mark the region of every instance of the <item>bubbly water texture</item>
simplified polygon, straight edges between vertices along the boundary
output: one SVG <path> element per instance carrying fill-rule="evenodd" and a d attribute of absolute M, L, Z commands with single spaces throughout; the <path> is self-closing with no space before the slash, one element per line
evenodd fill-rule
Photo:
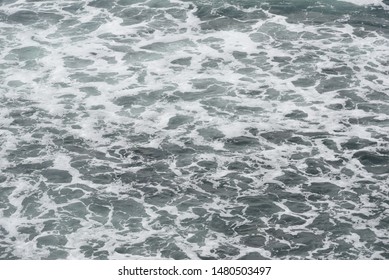
<path fill-rule="evenodd" d="M 358 5 L 367 5 L 371 4 L 376 5 L 383 5 L 384 7 L 386 6 L 383 2 L 382 0 L 339 0 L 341 1 L 348 2 Z"/>
<path fill-rule="evenodd" d="M 389 259 L 389 26 L 389 1 L 227 0 L 104 0 L 84 1 L 2 0 L 0 7 L 0 259 L 7 259 L 163 259 Z"/>

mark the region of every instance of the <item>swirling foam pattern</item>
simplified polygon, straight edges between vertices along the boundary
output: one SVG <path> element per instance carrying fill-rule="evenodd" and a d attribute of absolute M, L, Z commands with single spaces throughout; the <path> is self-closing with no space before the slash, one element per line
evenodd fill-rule
<path fill-rule="evenodd" d="M 342 1 L 218 0 L 103 0 L 86 1 L 3 0 L 0 6 L 0 259 L 164 259 L 389 259 L 389 202 L 388 198 L 389 146 L 389 23 L 388 1 L 374 1 L 374 5 L 356 5 Z"/>

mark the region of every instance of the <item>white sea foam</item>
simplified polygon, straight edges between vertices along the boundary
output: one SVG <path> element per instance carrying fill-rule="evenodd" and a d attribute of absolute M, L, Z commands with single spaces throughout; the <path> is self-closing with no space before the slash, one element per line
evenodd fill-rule
<path fill-rule="evenodd" d="M 357 5 L 363 6 L 364 5 L 371 5 L 380 6 L 384 8 L 385 10 L 389 10 L 389 5 L 385 4 L 382 0 L 337 0 L 339 1 L 351 3 Z"/>
<path fill-rule="evenodd" d="M 383 3 L 383 1 L 381 0 L 339 0 L 339 1 L 352 3 L 358 5 L 379 5 Z"/>
<path fill-rule="evenodd" d="M 383 258 L 384 252 L 377 253 L 367 247 L 360 231 L 371 228 L 377 242 L 386 242 L 389 236 L 382 228 L 382 217 L 372 216 L 385 208 L 385 164 L 387 141 L 388 41 L 383 29 L 366 28 L 353 23 L 352 13 L 335 20 L 320 22 L 317 14 L 305 11 L 306 20 L 297 22 L 293 14 L 254 7 L 249 8 L 218 2 L 195 1 L 191 3 L 175 0 L 158 3 L 147 1 L 128 6 L 112 1 L 114 8 L 89 6 L 75 1 L 16 2 L 2 6 L 1 11 L 11 16 L 20 10 L 45 11 L 64 18 L 42 20 L 31 15 L 31 24 L 0 22 L 0 85 L 2 106 L 0 110 L 0 167 L 6 176 L 0 174 L 2 201 L 0 229 L 9 232 L 0 238 L 9 246 L 19 246 L 13 256 L 24 258 L 66 257 L 75 259 L 88 258 L 218 258 L 231 259 L 243 257 L 294 258 Z M 337 250 L 345 242 L 357 248 L 349 255 Z M 349 233 L 341 237 L 331 231 L 337 223 Z M 382 4 L 382 1 L 347 1 L 357 4 Z M 65 183 L 55 173 L 60 170 L 69 175 Z M 373 169 L 369 169 L 369 161 L 377 161 Z"/>

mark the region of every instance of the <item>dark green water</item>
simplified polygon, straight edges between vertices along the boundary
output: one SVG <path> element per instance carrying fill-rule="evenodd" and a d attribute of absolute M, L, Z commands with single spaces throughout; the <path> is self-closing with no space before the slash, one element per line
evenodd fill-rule
<path fill-rule="evenodd" d="M 389 144 L 389 1 L 371 1 L 376 5 L 360 5 L 339 1 L 199 1 L 162 0 L 68 1 L 0 1 L 0 259 L 389 259 L 389 202 L 388 198 Z"/>

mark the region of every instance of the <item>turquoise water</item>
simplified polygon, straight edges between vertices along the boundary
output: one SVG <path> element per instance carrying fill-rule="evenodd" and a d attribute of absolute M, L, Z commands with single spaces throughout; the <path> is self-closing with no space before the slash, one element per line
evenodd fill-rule
<path fill-rule="evenodd" d="M 389 259 L 389 1 L 368 0 L 328 1 L 253 1 L 154 0 L 38 1 L 3 0 L 0 6 L 0 259 Z"/>

